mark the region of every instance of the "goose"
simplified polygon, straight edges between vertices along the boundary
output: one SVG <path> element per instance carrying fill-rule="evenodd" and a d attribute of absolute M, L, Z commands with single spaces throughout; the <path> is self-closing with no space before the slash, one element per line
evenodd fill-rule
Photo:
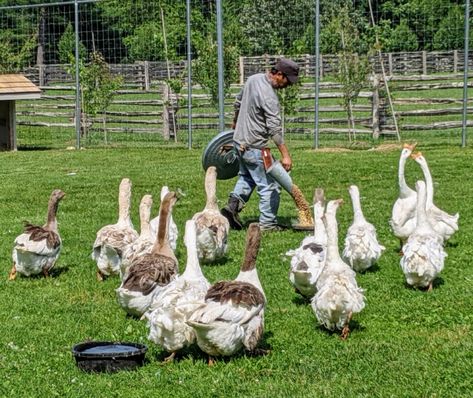
<path fill-rule="evenodd" d="M 444 260 L 447 255 L 443 247 L 443 240 L 441 235 L 435 231 L 429 221 L 426 209 L 427 194 L 425 181 L 417 181 L 416 185 L 417 195 L 417 221 L 415 230 L 409 237 L 406 243 L 403 247 L 403 257 L 401 258 L 400 265 L 405 275 L 407 283 L 411 286 L 415 287 L 428 288 L 428 291 L 432 290 L 434 280 L 444 267 Z"/>
<path fill-rule="evenodd" d="M 366 220 L 362 212 L 359 188 L 355 185 L 350 185 L 349 192 L 352 203 L 354 215 L 353 221 L 347 232 L 342 257 L 356 272 L 364 271 L 372 266 L 378 260 L 385 248 L 385 247 L 379 244 L 378 241 L 375 227 Z"/>
<path fill-rule="evenodd" d="M 56 188 L 51 194 L 48 202 L 47 221 L 43 226 L 36 226 L 26 222 L 24 232 L 17 237 L 14 242 L 14 246 L 12 254 L 13 264 L 12 268 L 9 274 L 9 280 L 14 280 L 18 273 L 27 276 L 36 275 L 42 273 L 46 278 L 55 264 L 59 256 L 61 250 L 62 244 L 61 238 L 59 234 L 57 221 L 56 217 L 59 203 L 66 194 L 62 191 Z"/>
<path fill-rule="evenodd" d="M 398 171 L 399 197 L 395 202 L 392 209 L 392 215 L 390 221 L 390 225 L 395 236 L 399 238 L 401 246 L 407 239 L 414 229 L 416 224 L 416 191 L 409 187 L 406 183 L 404 173 L 406 160 L 409 158 L 416 146 L 416 144 L 409 144 L 405 143 L 401 152 Z"/>
<path fill-rule="evenodd" d="M 264 313 L 266 298 L 256 270 L 256 260 L 261 238 L 261 232 L 258 223 L 252 223 L 248 228 L 246 240 L 246 246 L 244 258 L 237 278 L 232 281 L 221 281 L 214 284 L 210 287 L 205 297 L 205 304 L 195 310 L 187 322 L 194 330 L 196 334 L 197 343 L 201 350 L 211 356 L 230 356 L 244 348 L 250 351 L 255 350 L 263 335 L 264 323 Z M 209 357 L 209 364 L 213 363 Z"/>
<path fill-rule="evenodd" d="M 116 291 L 119 304 L 129 315 L 140 317 L 147 311 L 153 300 L 153 296 L 177 277 L 178 271 L 178 262 L 170 246 L 168 239 L 169 222 L 173 207 L 178 199 L 175 192 L 171 191 L 165 196 L 160 208 L 160 219 L 158 227 L 157 238 L 150 253 L 144 253 L 139 256 L 134 256 L 127 273 L 124 277 L 120 286 Z"/>
<path fill-rule="evenodd" d="M 139 236 L 133 226 L 130 216 L 130 210 L 131 190 L 132 184 L 129 178 L 123 178 L 120 184 L 119 191 L 119 216 L 116 224 L 108 225 L 103 227 L 97 232 L 96 239 L 93 245 L 92 259 L 97 262 L 97 278 L 100 282 L 105 276 L 116 275 L 120 274 L 121 257 L 125 248 L 136 240 Z"/>
<path fill-rule="evenodd" d="M 314 231 L 313 235 L 305 237 L 297 249 L 285 252 L 291 259 L 289 275 L 289 279 L 296 291 L 303 296 L 310 299 L 316 293 L 316 279 L 324 265 L 326 252 L 327 241 L 327 237 L 323 221 L 325 201 L 323 188 L 316 188 L 314 195 Z"/>
<path fill-rule="evenodd" d="M 341 259 L 338 248 L 338 229 L 336 217 L 336 212 L 343 200 L 339 199 L 329 201 L 325 214 L 324 220 L 328 238 L 327 247 L 327 253 L 324 267 L 316 282 L 317 293 L 313 297 L 311 301 L 311 306 L 319 323 L 329 330 L 341 330 L 341 338 L 346 339 L 350 333 L 349 323 L 353 315 L 360 312 L 365 306 L 363 289 L 359 288 L 356 279 L 356 273 Z"/>
<path fill-rule="evenodd" d="M 151 195 L 144 195 L 140 203 L 139 213 L 140 215 L 140 234 L 138 238 L 124 249 L 122 256 L 122 259 L 120 267 L 120 279 L 123 279 L 132 261 L 133 257 L 142 255 L 151 251 L 155 238 L 151 235 L 150 222 L 150 214 L 153 200 Z"/>
<path fill-rule="evenodd" d="M 206 171 L 205 180 L 206 204 L 204 210 L 195 214 L 192 219 L 196 222 L 197 234 L 197 248 L 200 261 L 208 263 L 214 262 L 224 257 L 228 250 L 227 240 L 230 227 L 228 219 L 221 214 L 217 204 L 216 189 L 217 171 L 215 166 L 209 166 Z"/>
<path fill-rule="evenodd" d="M 195 340 L 195 332 L 186 322 L 191 314 L 203 303 L 210 285 L 201 270 L 198 258 L 196 236 L 196 227 L 193 219 L 186 222 L 184 239 L 187 250 L 187 264 L 184 273 L 167 285 L 153 298 L 153 302 L 144 316 L 148 321 L 149 333 L 148 339 L 171 353 L 165 360 L 167 362 L 173 360 L 177 351 L 192 344 Z"/>
<path fill-rule="evenodd" d="M 411 156 L 420 166 L 423 172 L 426 185 L 426 209 L 429 220 L 434 230 L 441 235 L 445 242 L 447 240 L 458 230 L 458 224 L 459 214 L 451 215 L 440 209 L 433 203 L 434 189 L 432 176 L 426 160 L 422 153 L 423 152 L 418 152 L 411 155 Z"/>
<path fill-rule="evenodd" d="M 169 222 L 169 226 L 168 237 L 171 249 L 175 252 L 177 247 L 178 233 L 178 228 L 171 214 Z M 159 210 L 158 215 L 150 221 L 151 236 L 155 239 L 157 232 L 159 221 Z M 162 186 L 160 194 L 160 198 L 161 202 L 163 201 L 165 196 L 169 191 L 168 186 Z"/>

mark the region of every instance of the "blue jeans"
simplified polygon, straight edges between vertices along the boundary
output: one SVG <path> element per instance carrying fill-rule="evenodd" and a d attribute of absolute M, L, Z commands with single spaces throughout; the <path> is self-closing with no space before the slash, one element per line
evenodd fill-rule
<path fill-rule="evenodd" d="M 277 225 L 277 212 L 279 207 L 281 187 L 270 175 L 266 174 L 264 167 L 261 149 L 257 149 L 249 148 L 243 151 L 240 150 L 239 145 L 235 144 L 239 159 L 239 177 L 233 191 L 229 195 L 237 198 L 244 203 L 248 201 L 253 191 L 256 187 L 259 198 L 259 209 L 260 211 L 259 222 L 263 229 Z"/>

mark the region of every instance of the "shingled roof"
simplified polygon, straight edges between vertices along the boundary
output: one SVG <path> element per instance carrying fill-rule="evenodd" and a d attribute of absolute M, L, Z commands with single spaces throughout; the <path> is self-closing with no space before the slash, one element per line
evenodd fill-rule
<path fill-rule="evenodd" d="M 27 78 L 20 74 L 5 74 L 0 76 L 0 100 L 34 99 L 40 98 L 41 92 L 40 88 L 38 87 Z"/>

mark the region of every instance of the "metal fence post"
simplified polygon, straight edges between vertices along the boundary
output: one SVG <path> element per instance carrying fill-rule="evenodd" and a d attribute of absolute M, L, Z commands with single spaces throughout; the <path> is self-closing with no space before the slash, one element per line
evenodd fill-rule
<path fill-rule="evenodd" d="M 187 64 L 188 74 L 187 78 L 188 92 L 188 149 L 192 149 L 192 68 L 191 61 L 192 63 L 191 52 L 191 34 L 190 11 L 190 0 L 186 0 L 186 13 L 187 35 Z"/>
<path fill-rule="evenodd" d="M 315 120 L 314 143 L 314 148 L 318 150 L 319 144 L 319 80 L 320 70 L 319 72 L 320 65 L 319 54 L 320 50 L 319 45 L 319 31 L 320 25 L 319 4 L 319 0 L 316 0 L 315 27 Z"/>
<path fill-rule="evenodd" d="M 78 0 L 74 0 L 74 10 L 75 32 L 75 71 L 76 97 L 75 116 L 76 144 L 76 149 L 80 149 L 81 144 L 80 140 L 81 130 L 81 103 L 80 88 L 79 55 L 79 25 L 78 4 Z"/>
<path fill-rule="evenodd" d="M 463 107 L 462 130 L 462 147 L 466 147 L 467 114 L 468 98 L 468 73 L 469 67 L 468 62 L 469 56 L 469 10 L 470 4 L 469 0 L 465 0 L 465 5 L 464 40 L 464 76 L 463 99 Z"/>
<path fill-rule="evenodd" d="M 219 108 L 219 130 L 223 131 L 225 127 L 224 118 L 224 79 L 223 56 L 223 46 L 222 23 L 222 9 L 221 0 L 216 0 L 217 22 L 217 47 L 218 69 L 218 86 Z"/>

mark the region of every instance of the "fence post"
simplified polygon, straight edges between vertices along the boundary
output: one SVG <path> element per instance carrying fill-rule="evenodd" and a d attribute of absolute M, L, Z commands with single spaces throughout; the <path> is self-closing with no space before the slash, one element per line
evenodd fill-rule
<path fill-rule="evenodd" d="M 163 117 L 162 115 L 163 121 L 163 136 L 164 140 L 169 140 L 170 136 L 169 121 L 169 106 L 170 102 L 169 93 L 169 89 L 168 84 L 164 83 L 163 82 L 162 88 L 163 86 Z"/>
<path fill-rule="evenodd" d="M 380 85 L 379 79 L 376 74 L 373 74 L 372 81 L 373 88 L 372 97 L 372 131 L 373 131 L 372 135 L 373 139 L 378 139 L 380 134 L 380 116 L 379 118 L 380 113 L 379 109 L 380 105 L 379 96 L 379 83 Z"/>
<path fill-rule="evenodd" d="M 239 81 L 240 85 L 243 85 L 245 80 L 245 78 L 244 73 L 245 75 L 244 66 L 244 58 L 245 57 L 241 56 L 239 58 Z"/>
<path fill-rule="evenodd" d="M 458 50 L 454 50 L 453 53 L 453 72 L 456 73 L 458 72 Z"/>
<path fill-rule="evenodd" d="M 388 64 L 389 72 L 389 76 L 392 76 L 393 72 L 393 66 L 392 53 L 388 53 Z"/>
<path fill-rule="evenodd" d="M 320 67 L 320 78 L 321 80 L 324 76 L 324 68 L 323 57 L 321 53 L 319 57 Z"/>
<path fill-rule="evenodd" d="M 43 64 L 39 65 L 38 66 L 38 71 L 39 77 L 38 75 L 39 85 L 40 87 L 45 85 L 44 77 L 45 75 L 45 65 Z"/>
<path fill-rule="evenodd" d="M 149 69 L 149 61 L 144 61 L 143 65 L 144 67 L 144 85 L 145 91 L 149 91 L 150 90 L 150 86 Z"/>
<path fill-rule="evenodd" d="M 422 71 L 423 75 L 427 75 L 427 53 L 424 49 L 424 51 L 422 51 Z"/>

